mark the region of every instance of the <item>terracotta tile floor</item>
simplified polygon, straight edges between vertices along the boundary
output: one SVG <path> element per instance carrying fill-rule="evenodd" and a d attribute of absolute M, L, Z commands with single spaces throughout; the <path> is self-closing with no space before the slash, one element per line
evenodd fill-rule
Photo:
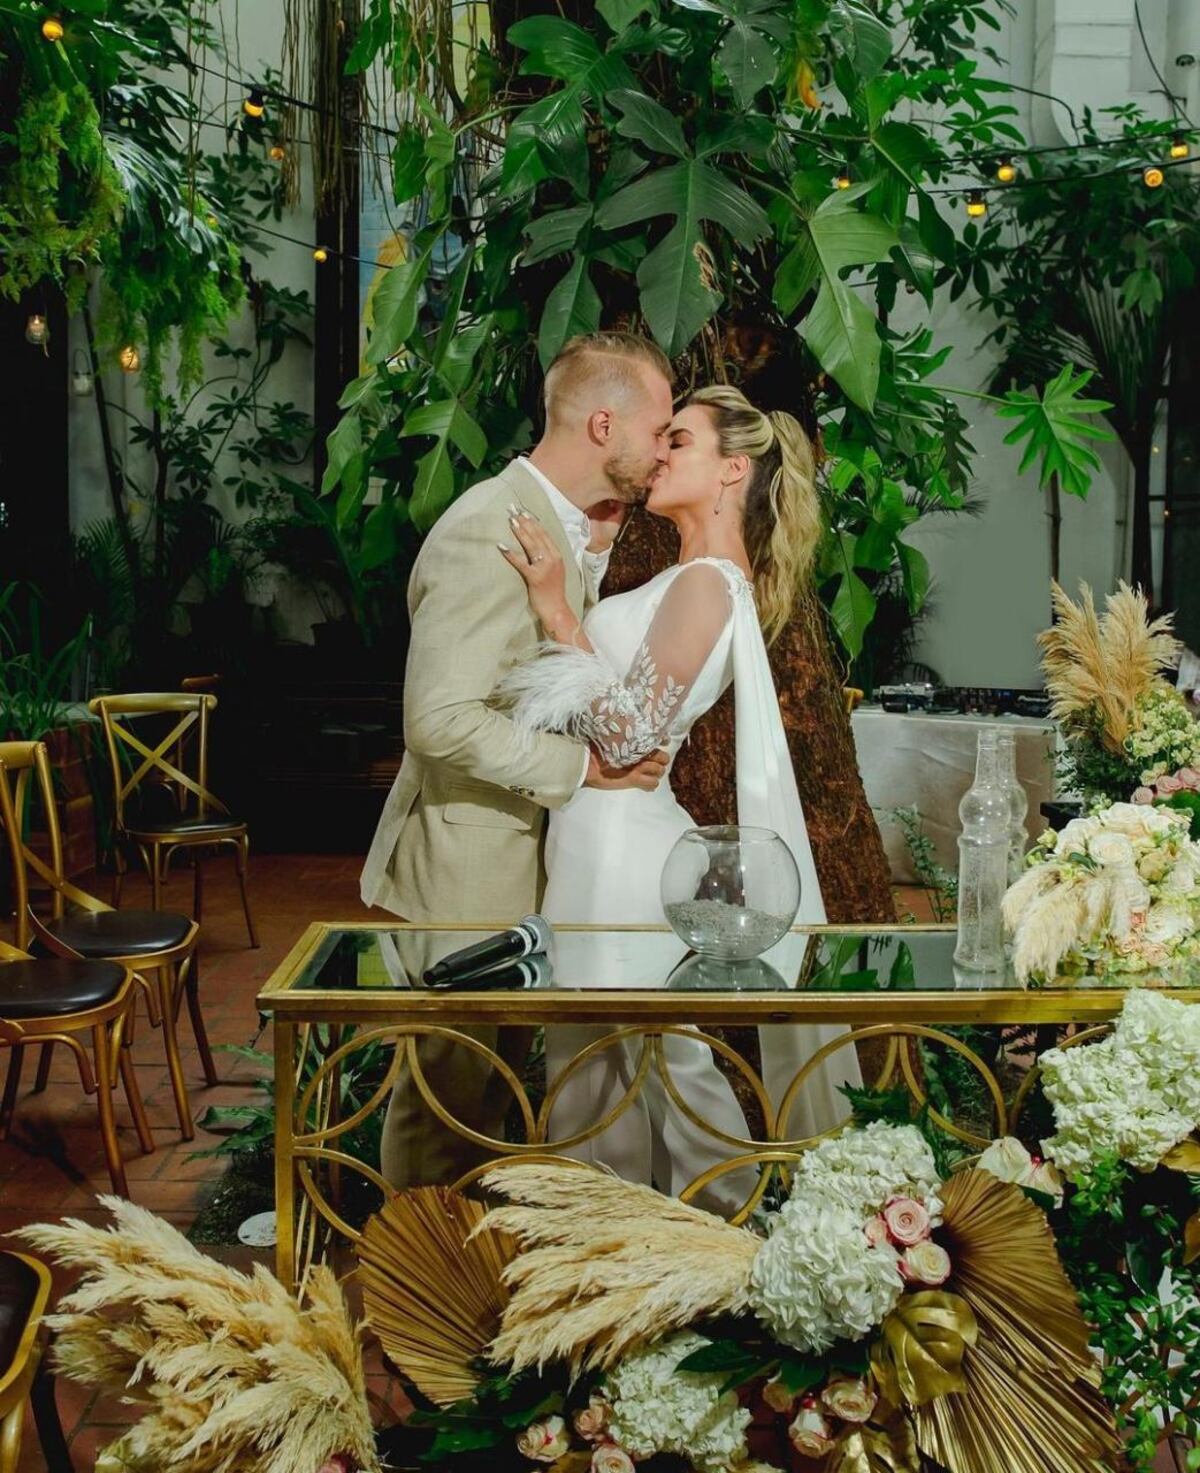
<path fill-rule="evenodd" d="M 206 865 L 204 926 L 200 952 L 202 993 L 211 1044 L 252 1043 L 260 1027 L 254 1000 L 259 988 L 310 920 L 326 917 L 363 918 L 370 914 L 358 899 L 359 856 L 251 856 L 251 898 L 262 947 L 250 950 L 231 861 L 217 859 Z M 48 1089 L 33 1095 L 34 1062 L 28 1055 L 12 1132 L 0 1146 L 0 1235 L 27 1224 L 71 1215 L 90 1221 L 107 1221 L 94 1194 L 111 1190 L 98 1136 L 94 1098 L 84 1097 L 65 1049 L 57 1049 Z M 117 1095 L 117 1121 L 133 1199 L 186 1231 L 225 1170 L 223 1158 L 191 1159 L 194 1152 L 217 1144 L 219 1138 L 198 1128 L 194 1142 L 181 1142 L 159 1032 L 148 1027 L 141 1013 L 134 1050 L 138 1079 L 158 1148 L 149 1156 L 141 1156 L 122 1094 Z M 76 1470 L 90 1473 L 98 1449 L 113 1439 L 136 1412 L 64 1381 L 58 1384 L 59 1403 Z M 180 1038 L 194 1119 L 199 1119 L 210 1106 L 256 1099 L 254 1067 L 225 1052 L 214 1054 L 221 1083 L 205 1088 L 189 1024 L 181 1019 Z M 28 1417 L 19 1473 L 43 1473 L 44 1464 Z M 190 909 L 191 876 L 182 872 L 168 889 L 166 904 Z M 148 886 L 131 875 L 122 903 L 130 907 L 149 905 Z M 216 1250 L 238 1267 L 247 1267 L 255 1255 L 248 1249 Z M 108 899 L 108 879 L 85 876 L 81 883 Z M 390 1397 L 386 1376 L 373 1379 L 373 1390 Z M 55 1290 L 62 1292 L 69 1280 L 59 1273 Z"/>

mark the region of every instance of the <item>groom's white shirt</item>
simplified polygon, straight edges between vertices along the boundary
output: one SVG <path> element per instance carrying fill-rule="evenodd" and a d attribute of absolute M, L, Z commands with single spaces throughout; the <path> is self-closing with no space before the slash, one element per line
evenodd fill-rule
<path fill-rule="evenodd" d="M 588 546 L 591 536 L 591 525 L 587 513 L 572 503 L 537 466 L 524 456 L 516 460 L 540 485 L 561 524 L 584 582 L 589 601 L 597 601 L 610 556 L 610 548 L 598 553 L 589 551 Z M 585 750 L 580 781 L 581 787 L 588 776 L 589 756 Z"/>

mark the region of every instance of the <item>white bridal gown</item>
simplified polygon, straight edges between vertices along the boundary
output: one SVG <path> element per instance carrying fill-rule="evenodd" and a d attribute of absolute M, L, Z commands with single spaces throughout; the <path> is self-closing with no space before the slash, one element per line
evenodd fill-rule
<path fill-rule="evenodd" d="M 504 685 L 518 725 L 571 731 L 596 746 L 610 762 L 623 767 L 661 746 L 674 757 L 697 719 L 712 707 L 732 680 L 735 688 L 738 822 L 773 829 L 787 841 L 799 867 L 802 889 L 799 921 L 819 924 L 826 917 L 751 585 L 735 563 L 707 558 L 672 567 L 635 590 L 606 598 L 588 612 L 583 626 L 596 655 L 556 645 L 510 674 Z M 547 889 L 542 910 L 554 924 L 663 924 L 659 879 L 674 842 L 695 823 L 674 797 L 667 778 L 656 791 L 580 789 L 564 808 L 550 814 L 546 848 Z M 736 1153 L 688 1120 L 672 1103 L 652 1070 L 640 1100 L 597 1138 L 566 1152 L 675 1194 L 708 1167 Z M 588 1128 L 621 1101 L 635 1072 L 640 1044 L 607 1048 L 569 1082 L 552 1109 L 551 1138 L 558 1141 Z M 694 1111 L 728 1136 L 747 1137 L 744 1115 L 705 1043 L 673 1035 L 663 1041 L 672 1081 Z M 827 1130 L 846 1117 L 849 1106 L 838 1085 L 862 1083 L 853 1046 L 844 1046 L 814 1071 L 789 1116 L 788 1137 L 795 1139 Z M 771 1026 L 760 1029 L 765 1086 L 776 1107 L 799 1067 L 822 1045 L 846 1034 L 841 1026 Z M 609 1030 L 560 1025 L 546 1030 L 547 1075 L 551 1081 L 578 1051 Z M 702 1198 L 706 1205 L 727 1211 L 745 1201 L 757 1175 L 744 1167 L 719 1178 Z M 595 967 L 597 986 L 605 983 L 603 963 Z"/>

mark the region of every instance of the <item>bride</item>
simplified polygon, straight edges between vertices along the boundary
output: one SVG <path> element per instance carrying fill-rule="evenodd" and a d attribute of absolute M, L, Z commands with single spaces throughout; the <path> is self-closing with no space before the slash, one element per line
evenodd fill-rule
<path fill-rule="evenodd" d="M 790 846 L 802 877 L 801 922 L 822 923 L 826 917 L 766 652 L 787 621 L 810 573 L 821 529 L 811 445 L 798 422 L 785 412 L 761 413 L 733 386 L 712 386 L 696 392 L 670 423 L 670 456 L 651 485 L 647 509 L 674 522 L 682 539 L 679 562 L 635 590 L 601 600 L 580 623 L 567 603 L 562 557 L 548 532 L 529 514 L 513 515 L 514 546 L 499 549 L 527 583 L 531 606 L 549 640 L 538 658 L 509 672 L 499 690 L 519 727 L 565 731 L 591 744 L 606 761 L 622 767 L 661 747 L 673 758 L 696 721 L 734 684 L 738 823 L 775 829 Z M 667 781 L 653 792 L 582 789 L 548 822 L 544 914 L 560 924 L 663 924 L 658 882 L 671 847 L 695 823 L 675 798 Z M 676 1194 L 699 1174 L 732 1152 L 675 1108 L 652 1072 L 639 1100 L 599 1135 L 568 1152 Z M 618 1105 L 637 1073 L 636 1052 L 627 1042 L 600 1051 L 570 1079 L 554 1104 L 550 1136 L 557 1141 L 580 1134 Z M 747 1137 L 744 1115 L 706 1044 L 672 1034 L 662 1041 L 672 1081 L 693 1112 L 726 1136 Z M 812 1071 L 788 1119 L 787 1136 L 794 1140 L 828 1130 L 849 1114 L 839 1084 L 861 1082 L 853 1047 L 845 1046 Z M 797 1070 L 821 1046 L 845 1035 L 839 1026 L 774 1027 L 761 1029 L 764 1083 L 776 1109 Z M 592 1027 L 547 1028 L 547 1073 L 550 1080 L 604 1030 Z M 705 1200 L 727 1210 L 745 1201 L 756 1175 L 744 1167 L 718 1179 Z M 592 523 L 610 542 L 619 524 Z"/>

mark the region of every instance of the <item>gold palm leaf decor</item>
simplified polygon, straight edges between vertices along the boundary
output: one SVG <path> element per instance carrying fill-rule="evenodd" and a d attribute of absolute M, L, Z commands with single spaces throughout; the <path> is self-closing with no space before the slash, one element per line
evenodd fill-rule
<path fill-rule="evenodd" d="M 956 1173 L 944 1186 L 945 1216 L 941 1236 L 953 1263 L 952 1290 L 968 1304 L 978 1325 L 978 1338 L 962 1358 L 963 1390 L 926 1403 L 914 1412 L 917 1440 L 922 1449 L 951 1473 L 1094 1473 L 1095 1468 L 1119 1466 L 1120 1446 L 1111 1411 L 1098 1391 L 1098 1370 L 1088 1348 L 1089 1334 L 1072 1287 L 1059 1262 L 1050 1228 L 1041 1210 L 1017 1187 L 978 1169 Z"/>
<path fill-rule="evenodd" d="M 369 1220 L 357 1249 L 364 1310 L 387 1355 L 426 1397 L 444 1407 L 472 1395 L 480 1379 L 475 1367 L 499 1329 L 509 1295 L 502 1272 L 517 1251 L 508 1235 L 481 1228 L 487 1207 L 448 1188 L 422 1187 L 399 1193 Z"/>
<path fill-rule="evenodd" d="M 516 1370 L 561 1358 L 569 1362 L 576 1374 L 585 1367 L 607 1368 L 629 1351 L 703 1318 L 744 1309 L 752 1262 L 763 1240 L 750 1232 L 644 1186 L 627 1183 L 605 1173 L 565 1165 L 523 1163 L 496 1168 L 483 1179 L 486 1187 L 516 1204 L 493 1210 L 486 1223 L 517 1238 L 522 1250 L 504 1272 L 513 1294 L 489 1357 Z"/>

